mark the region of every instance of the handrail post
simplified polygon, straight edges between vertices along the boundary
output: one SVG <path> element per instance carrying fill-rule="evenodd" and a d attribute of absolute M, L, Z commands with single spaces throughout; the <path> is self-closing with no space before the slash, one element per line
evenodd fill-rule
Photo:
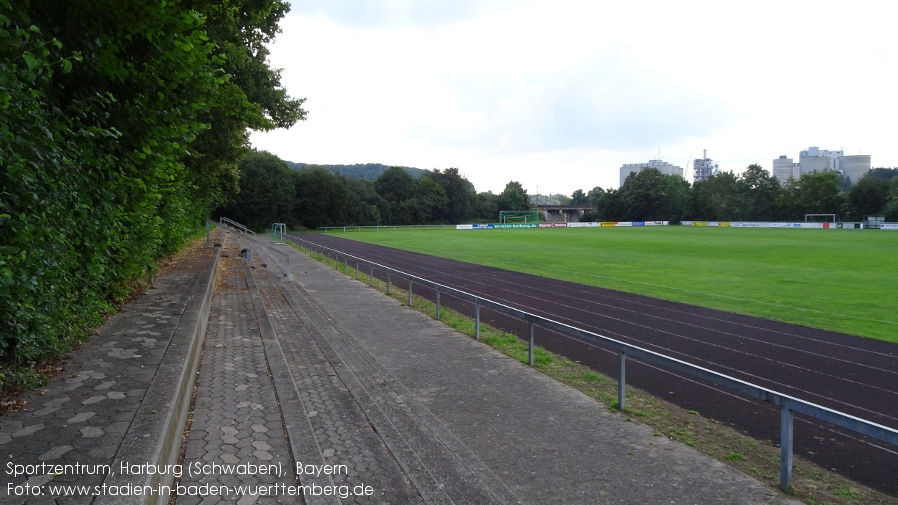
<path fill-rule="evenodd" d="M 390 273 L 388 270 L 386 273 L 386 293 L 387 295 L 391 294 L 391 290 Z"/>
<path fill-rule="evenodd" d="M 626 399 L 625 395 L 626 383 L 625 377 L 626 363 L 626 353 L 620 349 L 619 354 L 618 399 L 618 407 L 622 412 L 626 407 Z"/>
<path fill-rule="evenodd" d="M 528 353 L 529 357 L 529 365 L 532 366 L 534 365 L 534 322 L 530 320 L 529 327 L 529 349 Z"/>
<path fill-rule="evenodd" d="M 475 340 L 479 340 L 480 336 L 480 303 L 479 298 L 475 300 Z"/>
<path fill-rule="evenodd" d="M 413 288 L 413 282 L 411 278 L 409 278 L 408 283 L 408 301 L 407 305 L 410 307 L 412 306 Z"/>
<path fill-rule="evenodd" d="M 780 489 L 787 492 L 792 486 L 793 450 L 793 424 L 794 414 L 791 409 L 784 405 L 781 410 L 781 432 L 780 436 L 781 440 L 780 485 Z"/>
<path fill-rule="evenodd" d="M 359 278 L 359 271 L 360 263 L 357 259 L 356 272 L 356 279 L 358 282 Z"/>

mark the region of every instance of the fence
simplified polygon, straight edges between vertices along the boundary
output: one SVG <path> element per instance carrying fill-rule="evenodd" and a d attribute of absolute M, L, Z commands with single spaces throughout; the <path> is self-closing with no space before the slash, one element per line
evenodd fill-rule
<path fill-rule="evenodd" d="M 327 258 L 328 264 L 333 260 L 335 268 L 339 269 L 341 257 L 344 264 L 344 271 L 348 271 L 350 261 L 355 261 L 356 280 L 363 265 L 369 268 L 369 286 L 373 280 L 376 271 L 383 273 L 386 280 L 386 291 L 390 293 L 391 275 L 406 279 L 410 306 L 415 283 L 435 290 L 436 318 L 440 319 L 440 297 L 441 293 L 471 302 L 474 306 L 475 328 L 475 338 L 479 338 L 480 328 L 480 309 L 484 307 L 529 322 L 529 363 L 533 366 L 534 338 L 534 328 L 538 326 L 557 332 L 566 336 L 578 338 L 618 353 L 618 409 L 626 409 L 626 360 L 628 356 L 657 364 L 680 373 L 704 380 L 780 407 L 780 423 L 781 429 L 780 488 L 787 491 L 792 485 L 793 449 L 793 419 L 796 412 L 883 442 L 898 446 L 898 430 L 894 429 L 772 390 L 649 350 L 543 317 L 447 286 L 291 235 L 287 235 L 287 239 L 313 254 L 317 253 L 321 259 Z"/>
<path fill-rule="evenodd" d="M 325 233 L 336 232 L 344 232 L 342 233 L 352 232 L 390 230 L 390 231 L 403 230 L 426 230 L 455 229 L 455 225 L 389 225 L 385 226 L 347 226 L 325 227 L 318 228 Z"/>

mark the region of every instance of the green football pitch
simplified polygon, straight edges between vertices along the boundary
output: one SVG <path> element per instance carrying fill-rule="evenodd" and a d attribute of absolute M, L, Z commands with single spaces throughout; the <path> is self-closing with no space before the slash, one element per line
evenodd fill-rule
<path fill-rule="evenodd" d="M 872 338 L 898 343 L 898 232 L 879 230 L 747 229 L 677 227 L 661 227 L 504 230 L 406 229 L 336 233 L 340 237 L 581 283 Z"/>

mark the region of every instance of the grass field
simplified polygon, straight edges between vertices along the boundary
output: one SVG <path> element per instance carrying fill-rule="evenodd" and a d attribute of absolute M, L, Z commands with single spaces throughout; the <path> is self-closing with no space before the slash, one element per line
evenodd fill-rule
<path fill-rule="evenodd" d="M 409 230 L 338 233 L 341 237 L 597 286 L 847 333 L 898 343 L 898 232 L 871 230 L 742 229 L 673 227 L 513 230 Z"/>

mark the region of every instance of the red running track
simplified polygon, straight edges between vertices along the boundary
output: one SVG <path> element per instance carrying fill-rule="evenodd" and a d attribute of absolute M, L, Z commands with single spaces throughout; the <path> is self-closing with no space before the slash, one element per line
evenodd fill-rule
<path fill-rule="evenodd" d="M 827 331 L 715 310 L 374 245 L 323 235 L 304 235 L 303 239 L 455 288 L 657 352 L 893 428 L 898 428 L 898 345 Z M 710 418 L 722 421 L 756 438 L 779 442 L 779 408 L 631 358 L 627 366 L 627 383 Z M 795 414 L 795 453 L 892 496 L 898 496 L 898 448 Z M 617 353 L 537 327 L 536 344 L 616 378 Z M 486 323 L 526 337 L 529 333 L 527 323 L 484 309 L 480 318 Z M 471 304 L 442 294 L 441 303 L 463 313 L 473 314 Z M 434 294 L 416 284 L 415 293 L 426 297 Z M 403 281 L 392 278 L 400 288 Z"/>

